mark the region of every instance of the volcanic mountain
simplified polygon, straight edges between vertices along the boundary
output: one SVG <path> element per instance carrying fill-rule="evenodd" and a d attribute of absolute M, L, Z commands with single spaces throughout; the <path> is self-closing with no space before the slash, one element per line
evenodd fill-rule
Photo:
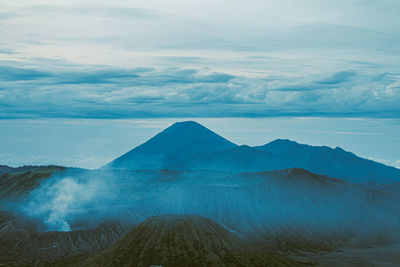
<path fill-rule="evenodd" d="M 294 266 L 296 262 L 287 260 L 278 255 L 262 251 L 252 246 L 245 241 L 239 238 L 222 226 L 207 218 L 195 215 L 164 215 L 151 217 L 139 225 L 104 251 L 95 257 L 77 265 L 82 266 L 162 266 L 166 267 L 203 266 Z"/>
<path fill-rule="evenodd" d="M 127 169 L 131 170 L 144 169 L 167 169 L 172 162 L 180 161 L 188 155 L 204 151 L 226 149 L 233 148 L 238 146 L 203 126 L 193 121 L 186 121 L 184 122 L 178 122 L 169 127 L 146 142 L 130 151 L 106 165 L 102 169 Z"/>
<path fill-rule="evenodd" d="M 250 147 L 245 145 L 239 146 L 222 137 L 203 126 L 192 121 L 176 123 L 144 143 L 106 165 L 101 169 L 146 170 L 168 169 L 173 170 L 212 170 L 236 173 L 247 172 L 259 172 L 290 168 L 302 168 L 315 173 L 339 178 L 358 183 L 372 181 L 386 184 L 400 181 L 400 170 L 389 166 L 359 157 L 338 147 L 334 149 L 326 146 L 312 146 L 300 144 L 294 141 L 277 139 L 263 146 Z"/>

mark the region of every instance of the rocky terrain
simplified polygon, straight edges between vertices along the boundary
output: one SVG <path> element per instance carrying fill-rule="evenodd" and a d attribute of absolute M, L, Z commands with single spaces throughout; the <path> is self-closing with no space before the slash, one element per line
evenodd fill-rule
<path fill-rule="evenodd" d="M 2 198 L 13 199 L 22 198 L 28 195 L 30 191 L 38 187 L 41 182 L 56 173 L 66 169 L 65 167 L 53 166 L 27 166 L 16 168 L 5 166 L 0 166 L 0 195 Z"/>
<path fill-rule="evenodd" d="M 77 265 L 82 266 L 151 266 L 151 265 L 168 267 L 201 266 L 293 266 L 299 264 L 281 256 L 258 249 L 238 237 L 227 229 L 207 218 L 194 215 L 164 215 L 152 217 L 143 222 L 107 249 L 98 255 L 83 262 Z"/>
<path fill-rule="evenodd" d="M 9 213 L 0 212 L 0 262 L 1 266 L 51 266 L 55 261 L 80 255 L 87 255 L 105 248 L 109 246 L 126 232 L 126 229 L 118 223 L 105 223 L 100 225 L 94 229 L 83 231 L 61 232 L 54 231 L 50 232 L 42 232 L 38 231 L 37 226 L 38 222 L 30 221 L 29 218 L 19 217 Z"/>

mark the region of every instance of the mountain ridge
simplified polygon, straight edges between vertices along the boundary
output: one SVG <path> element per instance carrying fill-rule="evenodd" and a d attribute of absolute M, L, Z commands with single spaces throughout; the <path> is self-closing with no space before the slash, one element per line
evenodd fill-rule
<path fill-rule="evenodd" d="M 253 246 L 241 239 L 219 224 L 208 218 L 196 215 L 181 215 L 167 214 L 169 215 L 154 216 L 147 219 L 104 251 L 92 258 L 80 263 L 79 266 L 177 266 L 273 266 L 295 266 L 300 264 L 276 254 L 265 252 Z"/>
<path fill-rule="evenodd" d="M 314 173 L 341 178 L 353 182 L 379 181 L 383 183 L 391 183 L 400 181 L 400 169 L 367 159 L 358 156 L 351 152 L 345 150 L 339 147 L 332 148 L 327 146 L 313 146 L 305 144 L 301 144 L 297 142 L 286 139 L 277 139 L 264 145 L 254 147 L 257 149 L 270 152 L 281 156 L 292 162 L 289 168 L 302 168 Z"/>
<path fill-rule="evenodd" d="M 236 173 L 247 172 L 258 172 L 292 168 L 302 168 L 314 173 L 342 179 L 352 182 L 360 183 L 373 181 L 386 184 L 400 182 L 400 169 L 360 157 L 339 147 L 333 148 L 326 146 L 313 146 L 299 143 L 286 139 L 277 139 L 264 145 L 251 147 L 246 145 L 239 146 L 194 121 L 176 122 L 160 133 L 101 168 L 114 170 L 121 169 L 133 170 L 158 169 L 183 170 L 213 170 Z"/>

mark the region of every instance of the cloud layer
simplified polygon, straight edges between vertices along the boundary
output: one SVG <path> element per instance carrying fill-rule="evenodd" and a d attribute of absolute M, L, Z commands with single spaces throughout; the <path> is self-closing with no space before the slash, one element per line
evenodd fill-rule
<path fill-rule="evenodd" d="M 296 76 L 265 74 L 254 76 L 246 74 L 237 74 L 202 68 L 122 68 L 88 65 L 74 65 L 60 68 L 47 63 L 43 66 L 35 67 L 27 67 L 11 62 L 0 65 L 1 88 L 0 92 L 1 118 L 61 117 L 68 118 L 127 118 L 150 117 L 231 117 L 235 116 L 256 117 L 292 115 L 396 117 L 400 115 L 400 74 L 385 72 L 375 72 L 371 70 L 344 70 L 331 73 L 313 73 L 307 76 Z"/>
<path fill-rule="evenodd" d="M 111 4 L 101 0 L 94 5 L 89 1 L 44 1 L 40 6 L 29 1 L 5 1 L 0 16 L 0 65 L 0 119 L 42 117 L 91 118 L 194 117 L 212 117 L 321 116 L 398 117 L 400 110 L 400 24 L 397 18 L 400 5 L 393 1 L 338 1 L 331 3 L 312 0 L 296 1 L 253 1 L 245 4 L 239 1 L 209 1 L 165 2 L 155 0 L 130 3 L 116 1 Z"/>

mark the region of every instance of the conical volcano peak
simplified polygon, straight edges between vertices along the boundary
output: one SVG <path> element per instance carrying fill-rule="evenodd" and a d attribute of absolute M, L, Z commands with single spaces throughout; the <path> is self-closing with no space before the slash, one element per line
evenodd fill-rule
<path fill-rule="evenodd" d="M 194 121 L 184 121 L 182 122 L 177 122 L 173 124 L 162 132 L 160 134 L 164 133 L 179 134 L 186 134 L 184 133 L 197 135 L 200 134 L 209 134 L 219 136 L 204 126 Z"/>
<path fill-rule="evenodd" d="M 155 136 L 137 148 L 149 152 L 160 152 L 169 154 L 179 152 L 185 153 L 182 149 L 189 151 L 192 153 L 197 151 L 193 151 L 193 147 L 201 150 L 208 149 L 223 149 L 233 147 L 237 146 L 236 145 L 212 131 L 198 123 L 193 121 L 184 121 L 175 123 L 160 133 Z"/>
<path fill-rule="evenodd" d="M 106 166 L 116 169 L 159 169 L 168 168 L 169 163 L 195 153 L 210 150 L 226 149 L 238 146 L 198 123 L 193 121 L 184 121 L 175 123 L 146 142 L 118 158 Z"/>
<path fill-rule="evenodd" d="M 169 128 L 182 129 L 189 129 L 204 128 L 208 129 L 199 123 L 195 121 L 183 121 L 181 122 L 176 122 L 169 127 Z"/>

